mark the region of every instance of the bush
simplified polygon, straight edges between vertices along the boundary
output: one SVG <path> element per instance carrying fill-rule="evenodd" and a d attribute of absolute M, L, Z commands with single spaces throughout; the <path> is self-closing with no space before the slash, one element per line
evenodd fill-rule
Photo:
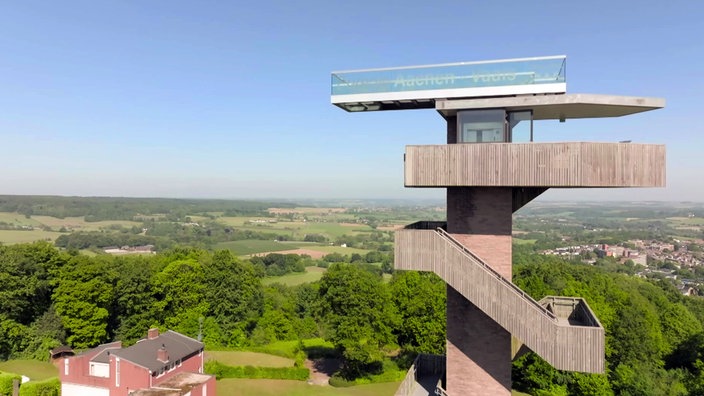
<path fill-rule="evenodd" d="M 13 381 L 16 380 L 21 381 L 21 376 L 16 374 L 8 373 L 4 373 L 0 372 L 0 395 L 12 395 L 13 387 Z"/>
<path fill-rule="evenodd" d="M 394 382 L 402 381 L 405 377 L 408 371 L 400 369 L 396 363 L 390 360 L 386 359 L 380 364 L 379 372 L 375 374 L 367 374 L 355 379 L 345 379 L 340 372 L 335 373 L 329 380 L 329 385 L 336 387 L 348 387 L 352 386 L 377 383 Z"/>
<path fill-rule="evenodd" d="M 329 384 L 334 387 L 349 387 L 357 385 L 354 381 L 349 381 L 340 376 L 339 373 L 335 373 L 329 380 Z"/>
<path fill-rule="evenodd" d="M 60 380 L 56 377 L 41 381 L 32 381 L 25 383 L 21 385 L 19 395 L 22 396 L 60 396 L 60 391 L 61 385 Z"/>
<path fill-rule="evenodd" d="M 215 375 L 216 379 L 231 378 L 266 379 L 281 379 L 305 381 L 309 379 L 310 373 L 309 369 L 297 367 L 265 367 L 243 366 L 228 366 L 215 361 L 208 361 L 205 365 L 205 372 L 211 375 Z"/>

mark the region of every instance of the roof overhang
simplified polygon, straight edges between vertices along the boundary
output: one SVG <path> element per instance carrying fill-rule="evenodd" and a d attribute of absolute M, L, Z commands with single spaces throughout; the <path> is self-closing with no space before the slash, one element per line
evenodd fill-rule
<path fill-rule="evenodd" d="M 445 117 L 456 115 L 457 111 L 479 109 L 499 108 L 513 111 L 532 110 L 534 120 L 560 120 L 586 118 L 618 117 L 663 108 L 665 104 L 665 98 L 639 97 L 593 94 L 561 94 L 557 95 L 535 95 L 486 98 L 442 99 L 435 100 L 435 109 Z"/>
<path fill-rule="evenodd" d="M 531 95 L 558 94 L 566 92 L 566 82 L 549 84 L 533 85 L 512 85 L 496 87 L 485 87 L 426 90 L 394 92 L 336 95 L 331 97 L 331 103 L 349 112 L 366 111 L 433 108 L 437 101 L 454 98 L 489 97 L 499 97 L 507 95 Z"/>

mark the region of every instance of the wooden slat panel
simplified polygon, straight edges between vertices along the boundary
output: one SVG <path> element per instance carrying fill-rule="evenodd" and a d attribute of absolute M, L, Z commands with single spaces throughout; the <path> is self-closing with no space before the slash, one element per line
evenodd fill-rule
<path fill-rule="evenodd" d="M 414 229 L 396 230 L 395 245 L 395 269 L 430 271 L 435 273 L 524 344 L 558 369 L 600 373 L 604 371 L 604 331 L 602 327 L 574 326 L 559 321 L 547 314 L 542 306 L 527 296 L 508 280 L 503 278 L 492 270 L 482 261 L 470 252 L 456 245 L 456 241 L 441 231 Z M 593 316 L 587 305 L 583 307 Z"/>
<path fill-rule="evenodd" d="M 488 186 L 530 186 L 571 188 L 576 187 L 664 187 L 666 179 L 665 145 L 622 143 L 597 143 L 572 142 L 568 143 L 497 143 L 406 146 L 405 183 L 407 187 Z"/>

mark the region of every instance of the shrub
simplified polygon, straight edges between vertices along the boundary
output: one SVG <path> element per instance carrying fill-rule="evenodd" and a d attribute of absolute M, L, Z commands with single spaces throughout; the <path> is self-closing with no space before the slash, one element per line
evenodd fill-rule
<path fill-rule="evenodd" d="M 16 380 L 21 381 L 21 376 L 16 374 L 8 373 L 4 373 L 0 372 L 0 395 L 12 395 L 13 387 L 13 381 Z"/>
<path fill-rule="evenodd" d="M 266 379 L 281 379 L 305 381 L 309 378 L 310 372 L 308 368 L 292 367 L 265 367 L 243 366 L 228 366 L 216 361 L 208 361 L 205 365 L 205 373 L 215 375 L 216 379 L 231 378 Z"/>
<path fill-rule="evenodd" d="M 379 373 L 375 374 L 368 373 L 360 377 L 352 379 L 345 379 L 340 372 L 335 373 L 329 380 L 329 385 L 336 387 L 347 387 L 359 385 L 378 383 L 403 381 L 408 371 L 400 369 L 395 362 L 387 359 L 383 361 L 380 367 Z"/>
<path fill-rule="evenodd" d="M 21 385 L 19 395 L 22 396 L 60 396 L 60 391 L 61 385 L 60 380 L 56 377 L 41 381 L 32 381 L 25 383 Z"/>
<path fill-rule="evenodd" d="M 357 385 L 354 381 L 349 381 L 340 376 L 339 373 L 335 373 L 329 380 L 329 384 L 334 387 L 349 387 Z"/>

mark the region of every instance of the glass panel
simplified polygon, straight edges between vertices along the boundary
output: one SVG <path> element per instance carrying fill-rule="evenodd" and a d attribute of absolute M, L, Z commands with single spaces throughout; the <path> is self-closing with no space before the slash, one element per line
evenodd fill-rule
<path fill-rule="evenodd" d="M 522 111 L 520 112 L 509 112 L 510 142 L 532 142 L 532 111 Z"/>
<path fill-rule="evenodd" d="M 474 110 L 470 111 L 461 111 L 457 113 L 458 131 L 458 143 L 473 143 L 502 142 L 506 141 L 505 132 L 505 124 L 506 114 L 504 110 Z"/>
<path fill-rule="evenodd" d="M 562 83 L 566 83 L 566 57 L 562 56 L 476 62 L 466 62 L 436 65 L 362 70 L 331 73 L 331 95 L 340 95 L 451 89 Z"/>

